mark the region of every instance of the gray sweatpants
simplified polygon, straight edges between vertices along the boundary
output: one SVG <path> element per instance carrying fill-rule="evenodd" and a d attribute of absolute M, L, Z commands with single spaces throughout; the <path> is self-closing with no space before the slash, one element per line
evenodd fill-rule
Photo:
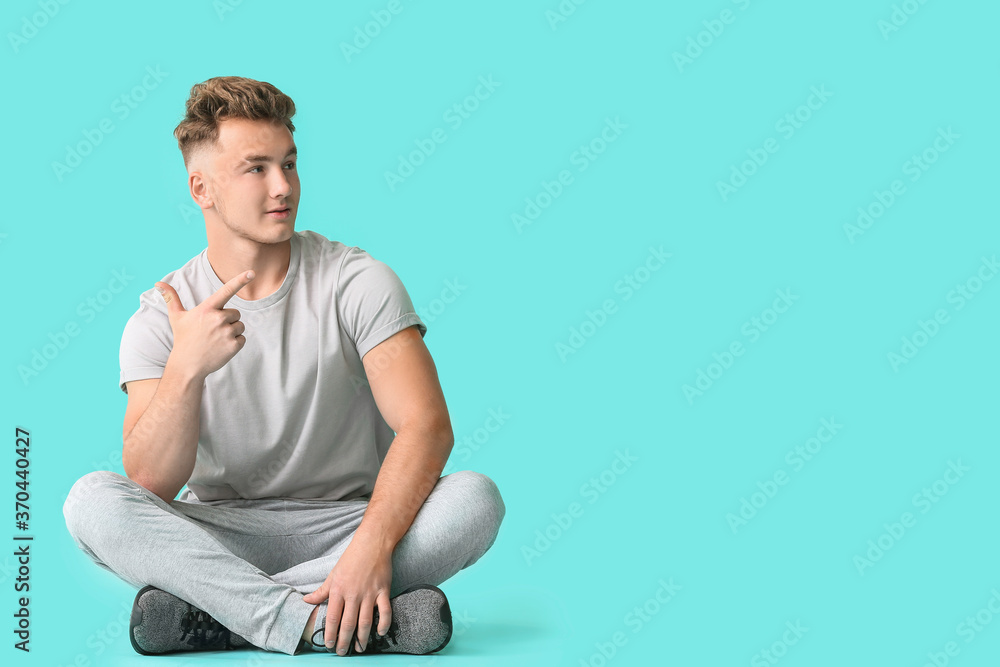
<path fill-rule="evenodd" d="M 314 605 L 304 602 L 303 596 L 321 586 L 348 545 L 365 512 L 368 500 L 329 501 L 288 499 L 230 500 L 206 504 L 175 501 L 168 503 L 135 482 L 117 473 L 98 471 L 82 476 L 71 489 L 63 509 L 69 531 L 80 548 L 95 562 L 138 589 L 149 584 L 173 594 L 210 614 L 227 628 L 262 649 L 294 654 Z M 440 478 L 393 553 L 390 597 L 417 583 L 439 584 L 478 560 L 494 543 L 506 509 L 496 485 L 487 475 L 462 470 Z"/>

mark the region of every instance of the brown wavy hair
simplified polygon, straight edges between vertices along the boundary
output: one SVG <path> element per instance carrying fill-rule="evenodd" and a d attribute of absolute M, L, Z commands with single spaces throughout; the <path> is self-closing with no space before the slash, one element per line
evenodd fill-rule
<path fill-rule="evenodd" d="M 186 165 L 194 153 L 199 149 L 217 142 L 219 135 L 219 121 L 229 119 L 269 120 L 282 123 L 293 133 L 295 129 L 291 119 L 295 113 L 294 101 L 270 83 L 237 76 L 223 76 L 211 78 L 192 87 L 186 105 L 186 115 L 173 132 Z"/>

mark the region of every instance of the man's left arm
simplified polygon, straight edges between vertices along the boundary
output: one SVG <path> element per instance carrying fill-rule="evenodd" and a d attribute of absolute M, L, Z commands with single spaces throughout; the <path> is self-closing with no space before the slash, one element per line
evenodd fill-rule
<path fill-rule="evenodd" d="M 329 597 L 324 640 L 329 648 L 336 642 L 337 652 L 344 655 L 356 628 L 361 650 L 366 648 L 374 607 L 379 609 L 378 634 L 385 635 L 391 621 L 389 595 L 392 579 L 392 554 L 396 545 L 410 527 L 417 513 L 438 480 L 451 451 L 454 441 L 450 420 L 435 366 L 416 326 L 409 326 L 371 349 L 362 359 L 374 399 L 383 418 L 396 434 L 378 474 L 371 498 L 361 523 L 347 548 L 321 587 L 304 598 L 307 603 L 318 604 Z"/>

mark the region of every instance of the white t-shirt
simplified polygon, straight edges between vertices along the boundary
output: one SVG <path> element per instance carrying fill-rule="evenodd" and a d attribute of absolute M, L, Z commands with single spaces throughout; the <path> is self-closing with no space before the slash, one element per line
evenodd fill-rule
<path fill-rule="evenodd" d="M 200 432 L 196 464 L 180 501 L 197 502 L 239 498 L 286 498 L 340 500 L 370 496 L 381 464 L 395 435 L 380 414 L 369 387 L 361 358 L 373 347 L 403 329 L 416 325 L 422 337 L 427 332 L 398 276 L 388 266 L 357 247 L 349 247 L 311 231 L 296 231 L 291 238 L 289 266 L 281 287 L 271 295 L 251 302 L 234 295 L 224 307 L 239 309 L 247 343 L 228 363 L 206 377 L 202 398 Z M 126 392 L 126 382 L 161 377 L 173 343 L 166 303 L 153 287 L 140 295 L 140 308 L 126 323 L 120 347 L 120 388 Z M 224 285 L 207 260 L 207 249 L 161 280 L 174 287 L 184 308 L 193 308 Z"/>

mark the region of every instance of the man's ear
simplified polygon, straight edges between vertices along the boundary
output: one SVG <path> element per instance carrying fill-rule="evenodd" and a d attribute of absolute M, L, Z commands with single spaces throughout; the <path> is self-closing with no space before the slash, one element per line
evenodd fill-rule
<path fill-rule="evenodd" d="M 213 152 L 204 146 L 198 146 L 190 157 L 188 166 L 189 182 L 189 190 L 194 201 L 201 209 L 208 209 L 214 207 L 214 175 Z"/>
<path fill-rule="evenodd" d="M 205 173 L 198 169 L 192 169 L 189 174 L 189 188 L 192 198 L 199 207 L 203 209 L 208 209 L 214 207 L 214 202 L 208 184 L 208 180 Z"/>

